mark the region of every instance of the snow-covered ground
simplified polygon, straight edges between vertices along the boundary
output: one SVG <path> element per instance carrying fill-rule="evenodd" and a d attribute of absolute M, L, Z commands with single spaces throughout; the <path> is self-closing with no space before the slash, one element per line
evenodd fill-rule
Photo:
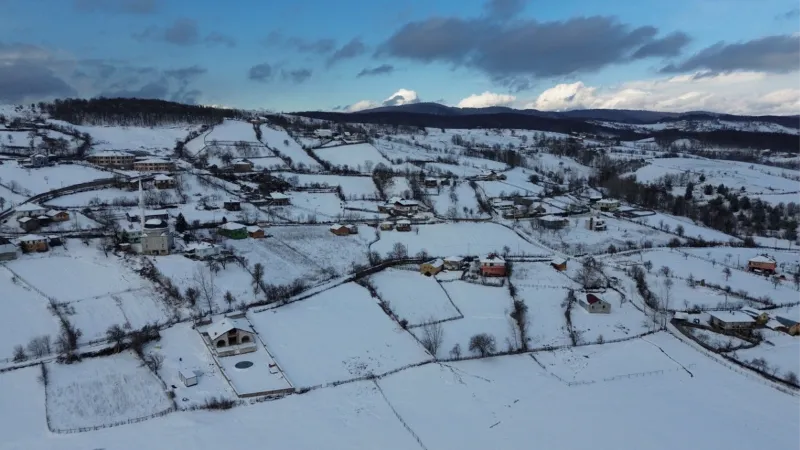
<path fill-rule="evenodd" d="M 72 323 L 83 332 L 82 337 L 80 341 L 104 339 L 109 326 L 116 325 L 139 329 L 148 324 L 164 324 L 169 320 L 170 312 L 151 286 L 140 289 L 83 299 L 69 303 L 69 310 L 74 313 L 69 318 Z"/>
<path fill-rule="evenodd" d="M 314 150 L 315 154 L 321 159 L 337 167 L 347 167 L 352 170 L 356 170 L 360 172 L 371 173 L 371 169 L 378 164 L 383 164 L 390 167 L 392 163 L 382 156 L 375 147 L 368 143 L 355 144 L 339 146 Z"/>
<path fill-rule="evenodd" d="M 255 133 L 255 129 L 251 123 L 239 120 L 225 119 L 222 124 L 214 126 L 212 131 L 205 136 L 205 144 L 210 144 L 214 141 L 240 141 L 252 143 L 258 143 Z"/>
<path fill-rule="evenodd" d="M 67 365 L 48 364 L 49 382 L 47 386 L 47 415 L 52 429 L 65 430 L 106 425 L 149 416 L 169 409 L 172 405 L 159 381 L 131 352 L 125 352 L 114 356 L 86 359 L 80 362 Z"/>
<path fill-rule="evenodd" d="M 764 342 L 754 348 L 738 350 L 727 355 L 748 365 L 759 367 L 753 364 L 753 360 L 763 358 L 767 363 L 766 371 L 771 374 L 780 378 L 786 377 L 790 372 L 796 376 L 800 376 L 800 340 L 797 336 L 793 336 L 780 332 L 768 330 L 763 330 Z"/>
<path fill-rule="evenodd" d="M 320 193 L 304 192 L 290 192 L 291 204 L 287 206 L 264 207 L 269 211 L 273 211 L 276 216 L 277 221 L 279 216 L 293 221 L 308 222 L 312 222 L 312 218 L 317 221 L 322 222 L 330 222 L 338 220 L 344 213 L 342 201 L 337 194 L 325 192 Z"/>
<path fill-rule="evenodd" d="M 121 150 L 126 151 L 135 150 L 148 151 L 159 154 L 166 154 L 171 153 L 175 146 L 176 141 L 184 139 L 190 132 L 200 127 L 193 125 L 188 125 L 169 127 L 134 127 L 112 126 L 94 126 L 74 125 L 66 122 L 51 120 L 50 122 L 67 126 L 74 128 L 83 133 L 88 133 L 92 138 L 92 152 L 112 150 Z"/>
<path fill-rule="evenodd" d="M 377 189 L 371 177 L 363 176 L 320 175 L 306 174 L 292 174 L 291 178 L 297 177 L 299 186 L 324 186 L 333 187 L 340 186 L 345 197 L 358 199 L 363 198 L 377 198 L 378 194 Z M 288 178 L 285 173 L 283 178 Z"/>
<path fill-rule="evenodd" d="M 632 219 L 635 222 L 644 224 L 661 229 L 669 232 L 676 233 L 680 226 L 683 228 L 683 236 L 690 238 L 700 238 L 707 241 L 728 242 L 740 242 L 740 239 L 722 232 L 695 224 L 690 219 L 683 217 L 678 217 L 661 213 L 654 213 L 656 214 L 636 217 Z"/>
<path fill-rule="evenodd" d="M 411 364 L 425 361 L 431 358 L 420 345 L 385 314 L 366 289 L 353 283 L 349 283 L 318 294 L 311 298 L 282 307 L 250 315 L 250 320 L 281 368 L 296 387 L 311 386 L 352 379 L 373 374 L 379 374 Z"/>
<path fill-rule="evenodd" d="M 409 327 L 423 323 L 448 319 L 460 316 L 447 294 L 434 277 L 427 277 L 416 271 L 388 269 L 373 275 L 370 279 L 374 284 L 382 300 L 389 302 L 391 309 L 400 320 L 408 320 Z"/>
<path fill-rule="evenodd" d="M 452 219 L 457 218 L 489 218 L 488 214 L 482 212 L 478 204 L 475 192 L 468 183 L 462 182 L 453 185 L 453 189 L 447 186 L 442 186 L 437 195 L 437 190 L 433 189 L 428 190 L 430 200 L 437 215 L 443 217 Z"/>
<path fill-rule="evenodd" d="M 406 247 L 409 255 L 414 255 L 424 250 L 430 255 L 444 257 L 458 255 L 477 255 L 492 252 L 502 252 L 504 247 L 509 247 L 511 253 L 544 254 L 549 252 L 524 240 L 515 233 L 507 228 L 493 223 L 470 223 L 466 222 L 429 225 L 414 225 L 415 230 L 409 232 L 387 231 L 381 232 L 380 240 L 371 246 L 371 250 L 378 251 L 382 256 L 390 252 L 396 243 L 401 243 Z"/>
<path fill-rule="evenodd" d="M 70 165 L 60 165 L 30 169 L 22 167 L 16 162 L 6 162 L 0 166 L 0 183 L 14 191 L 21 192 L 28 196 L 34 195 L 76 184 L 102 179 L 112 178 L 113 174 L 90 167 L 76 164 Z"/>
<path fill-rule="evenodd" d="M 55 337 L 58 332 L 58 323 L 54 314 L 48 311 L 48 300 L 18 279 L 3 266 L 0 270 L 0 291 L 2 295 L 1 303 L 4 311 L 0 319 L 0 359 L 10 358 L 16 345 L 26 346 L 30 339 L 41 336 L 51 336 L 51 341 L 55 341 Z"/>
<path fill-rule="evenodd" d="M 747 269 L 748 261 L 752 258 L 765 254 L 775 259 L 778 265 L 778 272 L 784 274 L 790 279 L 790 275 L 800 270 L 800 252 L 796 251 L 775 251 L 767 249 L 751 248 L 742 248 L 717 247 L 713 248 L 680 249 L 680 252 L 690 254 L 723 265 L 737 267 L 743 270 Z"/>
<path fill-rule="evenodd" d="M 24 442 L 30 439 L 40 439 L 47 434 L 46 412 L 45 405 L 45 389 L 42 383 L 36 380 L 43 374 L 39 366 L 33 366 L 0 374 L 0 396 L 3 400 L 0 404 L 0 414 L 4 419 L 0 424 L 0 431 L 3 437 L 3 447 L 11 449 L 18 448 L 26 448 Z"/>
<path fill-rule="evenodd" d="M 392 177 L 391 182 L 387 185 L 385 189 L 387 197 L 399 196 L 400 197 L 406 197 L 410 196 L 411 192 L 411 188 L 408 181 L 407 177 Z"/>
<path fill-rule="evenodd" d="M 635 307 L 628 301 L 621 303 L 621 295 L 613 290 L 609 290 L 604 293 L 597 295 L 605 301 L 609 302 L 611 306 L 611 312 L 607 314 L 593 314 L 588 312 L 579 304 L 574 305 L 571 312 L 571 319 L 573 328 L 578 334 L 580 343 L 602 342 L 608 340 L 625 338 L 643 334 L 651 329 L 644 313 Z M 576 296 L 581 300 L 584 293 L 576 292 Z"/>
<path fill-rule="evenodd" d="M 294 164 L 299 167 L 304 167 L 314 169 L 319 169 L 319 164 L 303 150 L 301 146 L 283 129 L 264 124 L 261 125 L 262 136 L 262 140 L 265 144 L 291 159 Z"/>

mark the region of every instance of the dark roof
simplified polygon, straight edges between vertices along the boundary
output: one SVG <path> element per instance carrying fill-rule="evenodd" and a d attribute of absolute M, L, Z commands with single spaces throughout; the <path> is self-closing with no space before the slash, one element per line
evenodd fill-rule
<path fill-rule="evenodd" d="M 589 304 L 593 304 L 597 302 L 601 301 L 601 299 L 593 294 L 587 294 L 586 297 L 586 299 Z"/>
<path fill-rule="evenodd" d="M 792 320 L 784 317 L 778 316 L 776 316 L 776 320 L 782 325 L 787 327 L 791 327 L 797 324 L 798 322 Z"/>

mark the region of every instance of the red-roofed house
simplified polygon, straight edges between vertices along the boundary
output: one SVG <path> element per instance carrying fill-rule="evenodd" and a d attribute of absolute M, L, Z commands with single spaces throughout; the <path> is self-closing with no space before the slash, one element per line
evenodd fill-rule
<path fill-rule="evenodd" d="M 585 300 L 578 301 L 585 310 L 590 313 L 610 313 L 611 305 L 607 302 L 601 299 L 594 294 L 588 293 L 590 294 L 586 294 Z"/>

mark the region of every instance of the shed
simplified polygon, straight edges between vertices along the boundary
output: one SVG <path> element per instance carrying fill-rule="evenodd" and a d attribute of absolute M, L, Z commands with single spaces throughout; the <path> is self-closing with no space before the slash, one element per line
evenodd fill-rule
<path fill-rule="evenodd" d="M 18 222 L 20 227 L 27 232 L 36 231 L 40 226 L 40 221 L 34 217 L 25 216 L 18 218 Z"/>
<path fill-rule="evenodd" d="M 749 271 L 770 273 L 771 274 L 776 272 L 777 264 L 775 260 L 767 255 L 758 255 L 748 261 L 748 269 Z"/>
<path fill-rule="evenodd" d="M 546 215 L 536 219 L 539 225 L 544 228 L 551 229 L 560 229 L 565 227 L 568 225 L 569 221 L 566 217 L 559 217 L 551 215 Z"/>
<path fill-rule="evenodd" d="M 395 229 L 398 231 L 407 232 L 407 231 L 411 231 L 411 222 L 408 220 L 401 220 L 396 223 L 396 225 Z"/>
<path fill-rule="evenodd" d="M 241 205 L 239 201 L 237 200 L 228 200 L 230 201 L 225 201 L 223 204 L 224 209 L 228 210 L 229 211 L 240 211 L 241 209 Z"/>
<path fill-rule="evenodd" d="M 255 226 L 250 226 L 246 227 L 247 232 L 249 237 L 258 239 L 263 238 L 265 237 L 265 233 L 264 230 L 260 227 L 253 225 Z"/>
<path fill-rule="evenodd" d="M 457 256 L 451 256 L 444 259 L 444 266 L 446 270 L 459 270 L 463 267 L 464 258 Z"/>
<path fill-rule="evenodd" d="M 604 211 L 615 211 L 619 209 L 620 205 L 619 201 L 614 199 L 602 199 L 595 202 L 594 204 L 599 210 Z"/>
<path fill-rule="evenodd" d="M 385 231 L 392 230 L 394 225 L 392 222 L 384 221 L 385 222 L 381 222 L 379 226 L 381 231 L 382 230 Z"/>
<path fill-rule="evenodd" d="M 218 227 L 218 233 L 229 238 L 234 239 L 245 239 L 249 236 L 245 225 L 239 224 L 235 222 L 228 222 Z"/>
<path fill-rule="evenodd" d="M 351 234 L 350 230 L 347 226 L 340 224 L 333 224 L 329 229 L 332 233 L 338 236 L 345 236 Z"/>
<path fill-rule="evenodd" d="M 610 313 L 611 309 L 611 305 L 607 302 L 601 299 L 594 294 L 588 293 L 590 294 L 586 294 L 585 299 L 581 299 L 579 302 L 582 307 L 589 313 Z"/>
<path fill-rule="evenodd" d="M 565 271 L 567 268 L 567 262 L 565 259 L 561 258 L 556 258 L 552 260 L 551 261 L 551 266 L 555 269 L 559 271 Z"/>
<path fill-rule="evenodd" d="M 285 194 L 277 192 L 273 192 L 268 195 L 272 205 L 281 206 L 290 204 L 290 197 Z"/>
<path fill-rule="evenodd" d="M 197 382 L 197 376 L 192 372 L 184 370 L 179 370 L 179 377 L 186 387 L 196 386 Z"/>
<path fill-rule="evenodd" d="M 420 265 L 420 273 L 425 274 L 423 275 L 429 276 L 436 275 L 444 269 L 444 261 L 441 259 L 434 259 L 436 260 L 426 262 Z"/>

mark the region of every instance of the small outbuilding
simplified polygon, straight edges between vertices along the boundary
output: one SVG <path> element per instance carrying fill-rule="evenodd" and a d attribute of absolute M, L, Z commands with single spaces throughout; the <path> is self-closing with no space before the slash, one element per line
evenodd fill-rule
<path fill-rule="evenodd" d="M 606 231 L 607 227 L 605 220 L 598 218 L 594 217 L 590 217 L 586 222 L 586 229 L 593 231 Z"/>
<path fill-rule="evenodd" d="M 436 260 L 426 262 L 420 265 L 420 273 L 426 276 L 432 276 L 437 274 L 441 272 L 444 268 L 444 261 L 441 259 L 434 259 Z"/>
<path fill-rule="evenodd" d="M 179 377 L 186 387 L 196 386 L 198 382 L 197 377 L 194 372 L 183 370 L 179 370 Z"/>
<path fill-rule="evenodd" d="M 50 209 L 45 214 L 51 221 L 58 222 L 68 221 L 70 218 L 68 211 Z"/>
<path fill-rule="evenodd" d="M 393 229 L 394 225 L 392 222 L 384 221 L 385 222 L 381 222 L 379 226 L 380 230 L 384 231 L 388 231 Z"/>
<path fill-rule="evenodd" d="M 284 206 L 290 204 L 290 197 L 285 194 L 277 192 L 271 192 L 268 197 L 271 205 L 278 206 Z"/>
<path fill-rule="evenodd" d="M 620 206 L 620 201 L 613 199 L 602 199 L 595 202 L 594 206 L 601 211 L 610 212 L 617 211 Z"/>
<path fill-rule="evenodd" d="M 218 255 L 220 252 L 220 247 L 206 242 L 198 242 L 189 244 L 185 249 L 186 253 L 197 257 L 203 259 L 212 257 Z"/>
<path fill-rule="evenodd" d="M 223 204 L 224 209 L 228 210 L 229 211 L 241 211 L 241 204 L 239 201 L 235 200 L 228 200 L 230 201 L 225 201 Z"/>
<path fill-rule="evenodd" d="M 24 231 L 29 232 L 35 231 L 39 229 L 42 223 L 35 217 L 22 216 L 17 219 L 19 225 Z"/>
<path fill-rule="evenodd" d="M 444 268 L 447 270 L 460 270 L 463 266 L 464 262 L 464 258 L 457 256 L 451 256 L 444 259 Z"/>
<path fill-rule="evenodd" d="M 398 231 L 405 232 L 411 231 L 411 222 L 408 220 L 399 220 L 396 224 L 395 228 L 397 232 Z"/>
<path fill-rule="evenodd" d="M 546 215 L 536 219 L 540 227 L 548 229 L 561 229 L 565 227 L 569 224 L 569 219 L 562 217 L 550 215 Z"/>
<path fill-rule="evenodd" d="M 594 294 L 588 293 L 590 294 L 586 294 L 585 299 L 581 299 L 579 302 L 582 307 L 589 313 L 610 313 L 611 309 L 611 304 L 601 299 Z"/>
<path fill-rule="evenodd" d="M 333 224 L 329 229 L 334 235 L 341 236 L 345 236 L 351 234 L 348 226 L 340 224 Z"/>
<path fill-rule="evenodd" d="M 24 251 L 29 252 L 44 252 L 48 251 L 49 247 L 47 242 L 47 238 L 39 235 L 29 234 L 19 238 L 20 246 Z"/>
<path fill-rule="evenodd" d="M 0 261 L 5 261 L 12 260 L 17 258 L 17 248 L 7 239 L 3 237 L 0 237 Z"/>
<path fill-rule="evenodd" d="M 559 271 L 566 271 L 567 267 L 567 262 L 565 259 L 561 258 L 555 258 L 550 263 L 553 268 Z"/>
<path fill-rule="evenodd" d="M 248 226 L 246 229 L 249 237 L 252 238 L 258 239 L 265 238 L 265 233 L 263 229 L 261 227 L 253 225 L 254 226 Z"/>

